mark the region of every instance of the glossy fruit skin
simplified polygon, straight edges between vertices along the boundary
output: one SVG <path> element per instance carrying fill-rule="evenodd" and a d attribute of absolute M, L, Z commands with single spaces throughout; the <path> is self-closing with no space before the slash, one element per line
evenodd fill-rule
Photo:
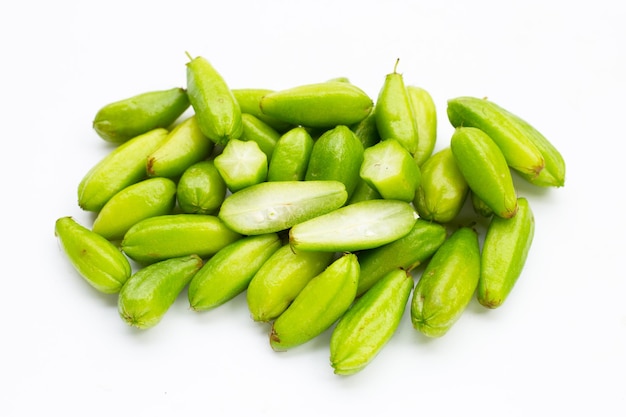
<path fill-rule="evenodd" d="M 276 144 L 281 136 L 281 134 L 272 127 L 252 114 L 242 113 L 243 132 L 240 139 L 246 141 L 251 141 L 256 142 L 259 147 L 265 154 L 268 162 L 271 160 Z"/>
<path fill-rule="evenodd" d="M 361 142 L 364 148 L 365 149 L 376 144 L 381 140 L 376 123 L 375 107 L 374 109 L 373 107 L 368 116 L 361 121 L 355 124 L 350 126 L 350 128 Z"/>
<path fill-rule="evenodd" d="M 312 251 L 297 251 L 287 244 L 278 249 L 260 268 L 249 283 L 247 290 L 247 302 L 252 320 L 260 322 L 270 322 L 280 316 L 308 283 L 312 279 L 323 271 L 333 260 L 334 254 L 330 252 Z"/>
<path fill-rule="evenodd" d="M 504 303 L 521 274 L 531 246 L 534 235 L 535 223 L 533 212 L 526 198 L 520 197 L 518 214 L 510 219 L 504 219 L 494 216 L 487 228 L 481 254 L 481 272 L 477 292 L 477 299 L 485 307 L 494 309 L 499 307 Z"/>
<path fill-rule="evenodd" d="M 108 201 L 97 215 L 92 226 L 93 231 L 110 240 L 120 240 L 133 225 L 146 218 L 169 214 L 173 211 L 176 201 L 176 183 L 168 178 L 153 177 L 129 186 L 117 193 Z"/>
<path fill-rule="evenodd" d="M 373 106 L 373 102 L 369 96 L 358 87 L 350 83 L 335 81 L 330 81 L 319 83 L 302 85 L 283 90 L 271 92 L 265 95 L 260 102 L 261 111 L 266 115 L 296 126 L 303 126 L 309 128 L 329 129 L 339 125 L 352 125 L 361 121 L 369 114 Z"/>
<path fill-rule="evenodd" d="M 275 251 L 281 247 L 281 241 L 276 233 L 244 237 L 222 248 L 206 262 L 202 268 L 195 274 L 189 285 L 188 292 L 188 297 L 191 308 L 196 311 L 205 311 L 213 309 L 232 299 L 244 291 L 258 270 Z"/>
<path fill-rule="evenodd" d="M 430 156 L 421 166 L 421 181 L 413 202 L 416 209 L 421 218 L 441 223 L 448 223 L 455 219 L 460 212 L 467 198 L 469 187 L 453 156 L 451 149 L 447 147 Z"/>
<path fill-rule="evenodd" d="M 121 243 L 122 249 L 127 256 L 141 264 L 149 264 L 171 258 L 195 254 L 203 258 L 207 258 L 213 255 L 225 246 L 239 239 L 241 235 L 228 228 L 217 216 L 193 214 L 171 214 L 147 218 L 137 223 L 129 229 Z"/>
<path fill-rule="evenodd" d="M 187 95 L 196 115 L 200 129 L 206 137 L 218 144 L 224 145 L 231 139 L 239 139 L 243 131 L 243 125 L 241 117 L 241 110 L 238 103 L 228 85 L 222 76 L 210 62 L 203 57 L 199 56 L 191 59 L 186 65 L 187 85 Z"/>
<path fill-rule="evenodd" d="M 402 73 L 397 73 L 394 68 L 394 72 L 386 75 L 383 85 L 380 89 L 375 108 L 375 114 L 377 129 L 382 140 L 395 139 L 399 141 L 407 150 L 413 156 L 418 149 L 419 133 L 413 113 L 409 96 L 407 92 Z"/>
<path fill-rule="evenodd" d="M 176 196 L 179 206 L 184 213 L 195 214 L 216 214 L 224 200 L 226 198 L 227 188 L 226 184 L 214 164 L 214 160 L 209 159 L 194 164 L 184 171 L 177 184 Z"/>
<path fill-rule="evenodd" d="M 409 233 L 399 239 L 377 248 L 362 251 L 357 254 L 360 265 L 360 275 L 357 296 L 362 295 L 387 273 L 400 268 L 409 271 L 428 260 L 438 249 L 446 239 L 446 229 L 443 225 L 422 219 L 417 219 L 413 227 Z"/>
<path fill-rule="evenodd" d="M 565 183 L 566 171 L 566 163 L 561 153 L 546 137 L 533 126 L 529 124 L 526 120 L 522 119 L 516 115 L 509 113 L 510 117 L 514 120 L 518 122 L 532 142 L 541 153 L 545 164 L 539 175 L 529 174 L 522 172 L 521 176 L 534 185 L 545 187 L 563 187 Z"/>
<path fill-rule="evenodd" d="M 166 141 L 147 157 L 146 168 L 148 176 L 155 177 L 164 177 L 176 179 L 190 166 L 207 158 L 214 148 L 214 143 L 205 136 L 201 131 L 197 122 L 197 117 L 193 115 L 183 121 L 171 130 Z"/>
<path fill-rule="evenodd" d="M 277 232 L 286 230 L 297 224 L 312 218 L 332 211 L 344 205 L 347 199 L 347 194 L 343 183 L 336 181 L 282 181 L 278 182 L 266 182 L 251 186 L 230 195 L 225 199 L 218 213 L 219 218 L 232 230 L 243 235 L 251 235 Z"/>
<path fill-rule="evenodd" d="M 272 157 L 269 163 L 267 181 L 304 181 L 310 158 L 314 144 L 314 140 L 304 127 L 295 127 L 282 135 L 276 143 Z"/>
<path fill-rule="evenodd" d="M 459 97 L 448 100 L 447 110 L 448 118 L 454 127 L 460 126 L 477 128 L 483 131 L 497 144 L 509 166 L 513 169 L 530 177 L 537 177 L 545 167 L 545 161 L 541 152 L 533 142 L 522 124 L 506 110 L 489 100 L 472 97 Z"/>
<path fill-rule="evenodd" d="M 118 299 L 118 312 L 123 321 L 129 325 L 141 329 L 149 329 L 158 324 L 179 295 L 195 274 L 202 266 L 202 259 L 195 254 L 186 256 L 172 258 L 160 261 L 140 269 L 131 276 L 120 291 Z"/>
<path fill-rule="evenodd" d="M 290 244 L 296 249 L 303 250 L 313 250 L 339 252 L 353 252 L 378 247 L 396 240 L 404 236 L 410 232 L 418 217 L 411 204 L 403 201 L 378 199 L 380 200 L 369 200 L 351 204 L 295 225 L 289 231 Z"/>
<path fill-rule="evenodd" d="M 137 136 L 157 128 L 169 128 L 188 108 L 190 104 L 185 89 L 177 87 L 170 89 L 146 92 L 114 102 L 108 104 L 99 109 L 93 120 L 93 128 L 99 136 L 106 141 L 116 144 L 121 144 Z"/>
<path fill-rule="evenodd" d="M 280 351 L 287 350 L 312 340 L 333 325 L 348 309 L 354 300 L 355 296 L 359 273 L 359 265 L 355 254 L 344 254 L 308 283 L 291 304 L 273 323 L 270 334 L 270 344 L 273 350 Z"/>
<path fill-rule="evenodd" d="M 354 191 L 349 200 L 346 204 L 352 204 L 357 202 L 383 198 L 377 190 L 373 187 L 366 181 L 361 178 L 360 179 L 356 186 Z"/>
<path fill-rule="evenodd" d="M 249 114 L 259 119 L 280 133 L 284 133 L 296 126 L 292 125 L 265 114 L 261 111 L 260 102 L 263 97 L 268 94 L 274 92 L 274 90 L 262 88 L 239 88 L 237 89 L 231 89 L 232 93 L 239 104 L 242 114 Z"/>
<path fill-rule="evenodd" d="M 118 292 L 131 275 L 131 267 L 128 260 L 118 247 L 103 237 L 80 224 L 73 217 L 66 216 L 55 220 L 55 234 L 62 248 L 72 265 L 83 279 L 95 289 L 106 294 L 113 294 Z"/>
<path fill-rule="evenodd" d="M 407 89 L 414 119 L 415 118 L 418 131 L 418 144 L 414 156 L 419 167 L 432 155 L 436 144 L 437 134 L 437 113 L 435 104 L 433 99 L 429 92 L 423 88 L 408 84 Z"/>
<path fill-rule="evenodd" d="M 340 318 L 332 333 L 330 341 L 330 361 L 336 375 L 351 375 L 362 371 L 378 354 L 394 335 L 400 323 L 414 284 L 413 279 L 410 274 L 401 269 L 395 269 L 387 274 L 361 297 L 357 299 L 347 312 Z"/>
<path fill-rule="evenodd" d="M 517 213 L 517 194 L 509 167 L 500 149 L 492 139 L 482 131 L 476 128 L 466 127 L 455 128 L 451 140 L 450 147 L 456 163 L 471 190 L 487 205 L 492 209 L 495 215 L 505 218 L 512 218 Z"/>
<path fill-rule="evenodd" d="M 480 275 L 480 252 L 477 233 L 472 229 L 465 227 L 461 227 L 454 232 L 441 246 L 432 257 L 418 281 L 414 289 L 411 305 L 411 318 L 414 328 L 429 337 L 440 337 L 446 334 L 459 319 L 474 295 Z"/>
<path fill-rule="evenodd" d="M 312 149 L 305 175 L 305 181 L 337 180 L 344 184 L 349 198 L 354 191 L 360 179 L 359 171 L 363 162 L 364 154 L 364 150 L 360 141 L 356 136 L 347 126 L 339 125 L 321 135 L 315 142 Z"/>
<path fill-rule="evenodd" d="M 105 203 L 115 194 L 128 186 L 138 182 L 147 177 L 146 170 L 146 161 L 149 155 L 167 140 L 168 131 L 162 128 L 158 128 L 133 138 L 114 149 L 91 168 L 79 183 L 78 188 L 78 204 L 83 210 L 96 212 L 102 209 Z"/>

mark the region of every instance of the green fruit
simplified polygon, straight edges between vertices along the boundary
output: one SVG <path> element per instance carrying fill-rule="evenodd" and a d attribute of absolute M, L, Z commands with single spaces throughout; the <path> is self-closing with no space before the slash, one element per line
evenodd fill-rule
<path fill-rule="evenodd" d="M 340 125 L 326 132 L 316 140 L 313 146 L 305 176 L 305 181 L 336 180 L 342 182 L 345 186 L 349 198 L 352 194 L 359 180 L 359 170 L 363 161 L 363 156 L 364 152 L 362 144 L 352 131 L 346 126 Z"/>
<path fill-rule="evenodd" d="M 489 100 L 471 97 L 458 97 L 448 101 L 447 113 L 451 124 L 455 127 L 471 127 L 479 129 L 486 133 L 499 147 L 508 165 L 515 170 L 529 177 L 537 177 L 545 167 L 545 161 L 541 152 L 533 142 L 522 124 L 508 112 Z"/>
<path fill-rule="evenodd" d="M 214 160 L 207 160 L 196 163 L 185 170 L 178 181 L 176 194 L 179 206 L 184 213 L 207 214 L 215 214 L 218 210 L 226 197 L 227 189 L 226 184 L 214 164 Z"/>
<path fill-rule="evenodd" d="M 78 204 L 83 210 L 96 212 L 102 209 L 105 203 L 119 191 L 146 178 L 146 163 L 148 156 L 158 148 L 168 138 L 168 130 L 158 128 L 133 138 L 116 148 L 90 169 L 78 185 Z"/>
<path fill-rule="evenodd" d="M 164 260 L 145 267 L 133 274 L 120 291 L 118 301 L 118 309 L 120 317 L 129 325 L 141 329 L 147 329 L 153 327 L 160 322 L 165 314 L 194 275 L 202 266 L 202 259 L 195 255 L 188 255 Z"/>
<path fill-rule="evenodd" d="M 291 245 L 297 250 L 311 250 L 341 252 L 351 252 L 378 247 L 398 239 L 409 233 L 414 225 L 417 218 L 417 214 L 409 203 L 396 200 L 368 200 L 345 206 L 330 212 L 297 224 L 290 229 L 289 236 Z"/>
<path fill-rule="evenodd" d="M 467 198 L 469 187 L 453 156 L 451 149 L 447 147 L 428 158 L 421 166 L 421 182 L 413 202 L 416 209 L 421 218 L 441 223 L 448 223 L 455 219 L 460 212 Z"/>
<path fill-rule="evenodd" d="M 374 359 L 395 333 L 403 316 L 409 296 L 413 287 L 413 279 L 405 270 L 395 269 L 386 275 L 361 297 L 357 299 L 347 312 L 341 317 L 332 333 L 330 341 L 330 361 L 336 375 L 351 375 L 361 371 Z"/>
<path fill-rule="evenodd" d="M 250 281 L 265 262 L 282 244 L 277 234 L 269 234 L 243 237 L 224 247 L 208 260 L 205 264 L 195 275 L 189 285 L 188 294 L 190 306 L 195 311 L 209 310 L 221 305 L 245 291 Z"/>
<path fill-rule="evenodd" d="M 348 309 L 354 300 L 359 273 L 359 265 L 356 256 L 352 254 L 344 254 L 308 283 L 291 304 L 273 323 L 270 335 L 270 346 L 277 351 L 283 351 L 303 344 L 313 339 L 332 326 Z"/>
<path fill-rule="evenodd" d="M 55 233 L 63 250 L 67 256 L 71 264 L 85 281 L 98 291 L 108 294 L 117 293 L 131 275 L 131 267 L 129 261 L 118 248 L 105 238 L 81 225 L 70 216 L 58 218 L 55 224 Z"/>
<path fill-rule="evenodd" d="M 174 208 L 176 200 L 176 184 L 168 178 L 155 177 L 141 181 L 127 187 L 116 194 L 107 202 L 98 214 L 93 223 L 92 230 L 110 240 L 118 240 L 123 238 L 125 234 L 133 225 L 146 218 L 163 215 L 171 214 Z"/>
<path fill-rule="evenodd" d="M 309 281 L 322 272 L 332 261 L 334 256 L 333 252 L 305 251 L 296 251 L 288 245 L 284 245 L 272 254 L 256 273 L 250 282 L 247 289 L 247 303 L 252 319 L 261 322 L 268 322 L 275 319 L 284 312 Z"/>
<path fill-rule="evenodd" d="M 410 102 L 414 119 L 415 117 L 418 133 L 418 144 L 414 156 L 419 167 L 432 155 L 436 144 L 437 134 L 437 115 L 435 103 L 428 91 L 420 87 L 410 85 L 406 87 Z"/>
<path fill-rule="evenodd" d="M 504 219 L 494 216 L 487 229 L 481 253 L 481 272 L 477 292 L 478 301 L 483 305 L 489 308 L 497 308 L 503 304 L 520 276 L 527 258 L 533 238 L 535 225 L 534 216 L 526 198 L 519 198 L 518 204 L 519 208 L 518 213 L 512 219 Z"/>
<path fill-rule="evenodd" d="M 375 108 L 372 108 L 368 116 L 361 121 L 351 126 L 350 127 L 362 144 L 365 149 L 376 144 L 381 140 L 376 123 Z"/>
<path fill-rule="evenodd" d="M 200 130 L 195 116 L 191 116 L 183 121 L 170 132 L 166 141 L 147 157 L 146 170 L 149 176 L 153 176 L 172 178 L 177 178 L 190 166 L 207 158 L 213 149 L 214 143 L 205 136 Z"/>
<path fill-rule="evenodd" d="M 387 139 L 364 150 L 363 162 L 360 168 L 360 177 L 379 193 L 384 199 L 399 200 L 409 202 L 413 201 L 417 189 L 421 181 L 421 174 L 420 169 L 410 153 L 396 139 Z"/>
<path fill-rule="evenodd" d="M 376 103 L 375 112 L 376 124 L 380 137 L 383 141 L 389 139 L 397 139 L 412 156 L 417 151 L 419 138 L 419 133 L 409 97 L 402 74 L 396 72 L 396 67 L 393 72 L 386 75 L 384 83 L 380 90 Z"/>
<path fill-rule="evenodd" d="M 190 104 L 186 91 L 182 88 L 173 88 L 165 90 L 151 91 L 110 103 L 98 110 L 93 121 L 93 128 L 102 139 L 119 145 L 135 137 L 157 128 L 168 128 L 186 111 Z"/>
<path fill-rule="evenodd" d="M 121 243 L 122 250 L 132 259 L 143 264 L 149 264 L 166 259 L 194 254 L 204 258 L 212 256 L 225 246 L 239 239 L 241 235 L 229 229 L 218 217 L 211 215 L 187 214 L 171 214 L 147 218 L 137 223 L 129 229 Z"/>
<path fill-rule="evenodd" d="M 261 111 L 266 115 L 296 126 L 328 129 L 340 125 L 350 125 L 360 122 L 369 114 L 373 106 L 372 100 L 363 90 L 352 84 L 344 82 L 330 81 L 319 83 L 303 85 L 266 94 L 260 101 Z"/>
<path fill-rule="evenodd" d="M 482 131 L 476 128 L 466 127 L 455 128 L 451 141 L 450 147 L 456 163 L 471 191 L 477 195 L 486 205 L 492 209 L 495 215 L 505 218 L 512 218 L 517 213 L 517 196 L 510 170 L 500 149 L 492 139 Z"/>
<path fill-rule="evenodd" d="M 278 182 L 266 182 L 251 186 L 230 195 L 225 199 L 218 214 L 219 218 L 232 230 L 244 235 L 249 235 L 271 233 L 286 230 L 297 224 L 312 218 L 332 211 L 344 205 L 347 199 L 347 194 L 344 185 L 338 181 L 282 181 Z"/>
<path fill-rule="evenodd" d="M 260 120 L 281 134 L 295 127 L 292 125 L 265 114 L 261 110 L 260 103 L 262 98 L 269 93 L 272 93 L 274 90 L 259 88 L 242 88 L 238 89 L 231 89 L 232 93 L 239 104 L 242 114 L 249 114 Z"/>
<path fill-rule="evenodd" d="M 297 127 L 290 130 L 281 136 L 276 143 L 272 157 L 269 163 L 267 181 L 301 181 L 305 179 L 306 172 L 314 143 L 312 138 L 305 128 L 301 127 Z"/>
<path fill-rule="evenodd" d="M 242 113 L 243 132 L 240 139 L 246 141 L 251 141 L 255 142 L 267 157 L 267 161 L 271 160 L 276 144 L 281 136 L 276 130 L 262 120 L 251 114 Z"/>
<path fill-rule="evenodd" d="M 428 260 L 438 249 L 446 239 L 446 230 L 444 226 L 421 219 L 417 219 L 413 227 L 409 233 L 399 239 L 377 248 L 362 251 L 357 254 L 361 269 L 357 293 L 358 297 L 368 290 L 387 273 L 399 268 L 409 271 Z"/>
<path fill-rule="evenodd" d="M 264 182 L 267 178 L 268 166 L 268 159 L 265 153 L 261 150 L 256 142 L 231 139 L 220 154 L 214 158 L 214 164 L 230 191 L 234 193 L 247 187 Z"/>
<path fill-rule="evenodd" d="M 206 137 L 218 144 L 225 145 L 230 139 L 239 139 L 243 131 L 243 126 L 239 104 L 222 76 L 209 61 L 202 57 L 190 58 L 190 62 L 186 63 L 187 95 L 196 115 L 200 129 Z"/>
<path fill-rule="evenodd" d="M 411 316 L 413 327 L 428 337 L 440 337 L 446 334 L 459 319 L 475 293 L 480 274 L 480 253 L 477 233 L 465 226 L 456 230 L 441 246 L 433 256 L 416 284 L 411 305 Z"/>

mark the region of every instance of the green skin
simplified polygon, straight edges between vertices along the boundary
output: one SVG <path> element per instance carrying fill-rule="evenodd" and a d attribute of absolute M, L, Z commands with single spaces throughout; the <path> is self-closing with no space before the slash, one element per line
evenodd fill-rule
<path fill-rule="evenodd" d="M 243 126 L 240 107 L 235 97 L 222 76 L 204 57 L 190 58 L 190 62 L 186 63 L 187 71 L 187 95 L 197 117 L 199 126 L 204 135 L 219 145 L 225 145 L 230 139 L 239 139 L 243 132 Z"/>
<path fill-rule="evenodd" d="M 448 100 L 447 113 L 449 120 L 454 127 L 473 127 L 482 130 L 497 144 L 510 167 L 526 176 L 535 177 L 539 175 L 544 168 L 545 162 L 543 155 L 529 136 L 525 127 L 507 111 L 489 100 L 471 97 L 460 97 Z"/>
<path fill-rule="evenodd" d="M 332 211 L 344 205 L 347 200 L 347 194 L 343 183 L 336 181 L 282 181 L 280 182 L 266 182 L 249 187 L 228 196 L 224 201 L 218 214 L 219 218 L 232 230 L 244 235 L 271 233 L 286 230 L 297 224 L 312 218 Z"/>
<path fill-rule="evenodd" d="M 403 316 L 414 283 L 410 274 L 400 269 L 395 269 L 383 277 L 366 293 L 355 301 L 351 307 L 340 319 L 331 336 L 330 343 L 330 361 L 336 375 L 351 375 L 361 371 L 374 359 L 395 333 Z"/>
<path fill-rule="evenodd" d="M 442 245 L 432 257 L 415 287 L 411 304 L 411 318 L 414 328 L 429 337 L 440 337 L 446 334 L 458 320 L 471 300 L 476 290 L 480 274 L 480 252 L 477 233 L 468 227 L 463 227 L 456 230 Z"/>
<path fill-rule="evenodd" d="M 560 187 L 564 186 L 565 180 L 566 166 L 562 155 L 552 143 L 536 129 L 524 120 L 515 115 L 509 113 L 511 119 L 517 121 L 528 137 L 541 153 L 544 159 L 545 164 L 539 175 L 531 175 L 521 172 L 522 177 L 534 185 L 548 187 Z"/>
<path fill-rule="evenodd" d="M 118 240 L 123 238 L 125 234 L 133 225 L 146 218 L 168 214 L 172 213 L 176 200 L 176 183 L 168 178 L 155 177 L 141 181 L 126 188 L 116 194 L 106 203 L 93 222 L 92 230 L 110 240 Z"/>
<path fill-rule="evenodd" d="M 420 167 L 432 154 L 436 145 L 437 131 L 437 115 L 435 103 L 428 91 L 420 87 L 410 85 L 406 87 L 411 105 L 413 115 L 416 120 L 419 141 L 417 147 L 414 157 Z"/>
<path fill-rule="evenodd" d="M 88 171 L 79 184 L 78 189 L 78 204 L 83 210 L 96 212 L 101 210 L 105 203 L 117 193 L 128 186 L 138 182 L 146 177 L 146 161 L 149 155 L 168 139 L 168 131 L 162 128 L 158 128 L 133 138 L 119 146 L 102 159 Z"/>
<path fill-rule="evenodd" d="M 305 128 L 301 127 L 296 127 L 282 135 L 277 142 L 269 164 L 267 181 L 301 181 L 305 179 L 306 172 L 313 147 L 314 141 Z"/>
<path fill-rule="evenodd" d="M 332 326 L 348 309 L 354 300 L 356 291 L 359 273 L 359 265 L 355 254 L 344 254 L 321 273 L 315 277 L 305 286 L 292 303 L 273 323 L 270 334 L 270 346 L 277 351 L 283 351 L 303 344 L 313 339 Z"/>
<path fill-rule="evenodd" d="M 93 121 L 93 128 L 101 138 L 111 143 L 120 144 L 149 131 L 158 128 L 169 128 L 188 108 L 190 104 L 186 91 L 182 88 L 174 88 L 170 89 L 147 92 L 105 105 L 96 114 Z"/>
<path fill-rule="evenodd" d="M 331 252 L 307 251 L 295 251 L 288 245 L 283 245 L 262 265 L 249 283 L 246 294 L 248 307 L 252 318 L 258 322 L 269 322 L 280 316 L 308 283 L 312 279 L 329 266 L 335 254 Z"/>
<path fill-rule="evenodd" d="M 261 150 L 266 154 L 268 162 L 271 160 L 277 142 L 281 136 L 281 134 L 269 125 L 258 118 L 250 114 L 242 113 L 243 132 L 240 140 L 256 142 Z"/>
<path fill-rule="evenodd" d="M 488 218 L 493 215 L 493 210 L 489 207 L 474 193 L 470 191 L 470 198 L 474 212 L 479 215 L 483 217 Z"/>
<path fill-rule="evenodd" d="M 231 90 L 240 107 L 242 114 L 249 114 L 254 116 L 280 133 L 284 133 L 295 127 L 292 125 L 265 114 L 261 110 L 260 104 L 262 97 L 270 93 L 274 92 L 274 90 L 257 88 L 242 88 L 240 89 L 233 89 Z"/>
<path fill-rule="evenodd" d="M 105 238 L 81 225 L 70 217 L 60 217 L 55 223 L 55 233 L 63 250 L 74 268 L 87 283 L 100 292 L 107 294 L 113 294 L 118 292 L 131 275 L 131 267 L 129 261 L 118 248 Z"/>
<path fill-rule="evenodd" d="M 509 167 L 500 149 L 490 137 L 482 131 L 476 128 L 466 127 L 456 128 L 452 136 L 450 145 L 453 156 L 471 191 L 475 193 L 484 203 L 492 209 L 495 215 L 505 218 L 512 218 L 517 213 L 517 195 Z"/>
<path fill-rule="evenodd" d="M 408 151 L 413 156 L 418 149 L 419 133 L 409 97 L 404 82 L 402 74 L 398 73 L 394 72 L 386 75 L 384 83 L 379 93 L 375 110 L 376 125 L 382 140 L 393 139 L 397 139 Z"/>
<path fill-rule="evenodd" d="M 442 225 L 421 219 L 417 219 L 413 227 L 409 233 L 401 238 L 385 245 L 373 249 L 362 251 L 357 254 L 361 268 L 357 296 L 364 294 L 368 290 L 387 273 L 399 268 L 410 271 L 430 258 L 444 242 L 446 238 L 446 228 Z"/>
<path fill-rule="evenodd" d="M 255 141 L 245 141 L 237 139 L 231 139 L 224 148 L 221 154 L 215 157 L 214 162 L 215 166 L 226 184 L 228 189 L 233 193 L 253 185 L 266 181 L 268 169 L 268 159 L 266 155 Z"/>
<path fill-rule="evenodd" d="M 278 119 L 295 126 L 303 126 L 309 128 L 316 128 L 329 129 L 339 125 L 353 125 L 367 117 L 373 106 L 373 101 L 365 92 L 353 84 L 335 81 L 303 85 L 266 94 L 261 100 L 260 104 L 261 110 L 264 114 Z"/>
<path fill-rule="evenodd" d="M 455 219 L 461 210 L 467 198 L 469 187 L 452 154 L 451 148 L 447 147 L 428 158 L 421 167 L 422 178 L 413 202 L 416 209 L 421 218 L 441 223 L 448 223 Z"/>
<path fill-rule="evenodd" d="M 347 204 L 353 204 L 362 201 L 377 199 L 383 199 L 379 192 L 366 181 L 361 178 L 356 187 Z"/>
<path fill-rule="evenodd" d="M 410 203 L 397 200 L 384 200 L 379 199 L 360 202 L 345 206 L 328 213 L 297 224 L 290 229 L 289 234 L 290 243 L 297 250 L 312 250 L 342 252 L 351 252 L 378 247 L 396 240 L 408 234 L 414 226 L 417 215 Z"/>
<path fill-rule="evenodd" d="M 154 176 L 172 178 L 177 178 L 190 166 L 207 158 L 214 148 L 214 143 L 205 136 L 200 130 L 198 125 L 196 116 L 194 115 L 184 120 L 171 131 L 166 141 L 160 146 L 148 157 L 146 169 L 148 176 Z"/>
<path fill-rule="evenodd" d="M 365 149 L 369 148 L 377 143 L 381 140 L 376 123 L 375 109 L 373 107 L 372 110 L 365 119 L 360 122 L 356 124 L 351 126 L 351 129 L 359 139 Z"/>
<path fill-rule="evenodd" d="M 184 213 L 203 214 L 216 214 L 220 207 L 226 197 L 227 189 L 226 184 L 214 164 L 214 160 L 207 160 L 196 163 L 184 171 L 177 184 L 176 196 L 179 206 Z"/>
<path fill-rule="evenodd" d="M 359 171 L 363 162 L 364 154 L 364 150 L 360 141 L 352 131 L 346 126 L 340 125 L 326 132 L 316 140 L 311 153 L 305 177 L 305 181 L 324 180 L 336 180 L 341 182 L 345 185 L 348 195 L 348 199 L 352 195 L 360 179 Z"/>
<path fill-rule="evenodd" d="M 189 284 L 188 297 L 191 308 L 196 311 L 206 311 L 217 307 L 232 299 L 244 291 L 256 273 L 270 256 L 281 247 L 281 241 L 276 233 L 244 237 L 224 247 L 208 260 L 205 264 L 195 275 Z"/>
<path fill-rule="evenodd" d="M 136 223 L 125 235 L 121 243 L 122 250 L 132 259 L 141 264 L 148 264 L 170 258 L 194 254 L 204 258 L 212 256 L 225 246 L 241 238 L 241 235 L 228 228 L 218 217 L 211 215 L 185 214 L 171 214 L 148 218 Z"/>
<path fill-rule="evenodd" d="M 481 255 L 481 272 L 477 292 L 477 299 L 484 306 L 490 308 L 497 308 L 503 304 L 520 276 L 528 255 L 534 234 L 535 223 L 533 213 L 526 198 L 519 198 L 519 211 L 512 219 L 502 219 L 498 217 L 493 217 L 487 229 Z"/>
<path fill-rule="evenodd" d="M 202 266 L 203 262 L 201 258 L 196 255 L 188 255 L 164 260 L 145 267 L 133 274 L 120 291 L 118 301 L 118 311 L 121 318 L 129 325 L 141 329 L 149 329 L 159 323 L 184 288 L 190 281 L 194 275 Z"/>
<path fill-rule="evenodd" d="M 420 169 L 410 153 L 395 139 L 388 139 L 364 150 L 365 151 L 359 174 L 361 178 L 377 191 L 385 199 L 398 200 L 412 202 L 421 181 L 421 174 Z"/>

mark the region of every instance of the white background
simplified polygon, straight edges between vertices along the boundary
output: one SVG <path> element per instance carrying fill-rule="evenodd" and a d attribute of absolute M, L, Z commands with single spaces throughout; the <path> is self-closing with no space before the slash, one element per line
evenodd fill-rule
<path fill-rule="evenodd" d="M 376 1 L 130 1 L 85 2 L 61 1 L 3 2 L 0 8 L 2 139 L 0 150 L 2 264 L 0 295 L 0 416 L 14 416 L 80 413 L 95 416 L 130 415 L 352 415 L 356 413 L 484 416 L 579 415 L 622 416 L 626 413 L 626 291 L 624 262 L 624 109 L 626 62 L 626 15 L 619 1 Z M 530 200 L 536 216 L 536 234 L 525 270 L 506 305 L 490 312 L 473 302 L 458 323 L 442 339 L 428 340 L 413 330 L 407 314 L 393 339 L 364 371 L 348 378 L 334 375 L 328 361 L 328 332 L 306 345 L 281 354 L 270 350 L 266 328 L 251 321 L 243 295 L 209 313 L 191 313 L 184 293 L 157 327 L 144 332 L 131 329 L 117 315 L 115 297 L 97 293 L 74 272 L 58 245 L 53 231 L 56 218 L 71 215 L 86 225 L 94 218 L 77 207 L 76 186 L 88 169 L 112 149 L 91 130 L 91 120 L 101 105 L 142 92 L 185 85 L 185 51 L 208 58 L 233 88 L 256 87 L 279 89 L 344 75 L 374 97 L 397 59 L 406 82 L 428 89 L 440 111 L 438 149 L 447 145 L 452 131 L 445 116 L 446 99 L 462 95 L 486 96 L 531 122 L 554 143 L 566 159 L 568 171 L 564 189 L 539 189 L 520 184 L 519 193 Z"/>

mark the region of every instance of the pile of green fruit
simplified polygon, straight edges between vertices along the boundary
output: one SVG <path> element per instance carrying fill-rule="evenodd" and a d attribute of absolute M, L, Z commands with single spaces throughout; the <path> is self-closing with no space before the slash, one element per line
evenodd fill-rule
<path fill-rule="evenodd" d="M 553 145 L 529 123 L 485 98 L 461 97 L 448 100 L 447 115 L 454 129 L 449 146 L 435 152 L 438 114 L 427 90 L 406 84 L 396 69 L 385 77 L 376 101 L 346 79 L 335 79 L 278 91 L 259 89 L 231 89 L 207 59 L 188 57 L 185 87 L 142 93 L 104 106 L 97 112 L 92 126 L 101 138 L 118 145 L 86 174 L 78 186 L 78 207 L 96 214 L 91 228 L 80 224 L 70 216 L 57 219 L 54 232 L 73 267 L 98 291 L 117 295 L 119 316 L 130 325 L 145 329 L 155 326 L 186 287 L 191 309 L 198 312 L 213 309 L 245 292 L 252 320 L 270 323 L 269 343 L 276 352 L 306 343 L 333 326 L 330 342 L 330 362 L 336 374 L 354 374 L 371 362 L 396 331 L 412 293 L 410 312 L 413 327 L 428 337 L 441 337 L 452 327 L 474 296 L 487 308 L 496 308 L 506 300 L 525 263 L 534 234 L 534 216 L 527 199 L 518 195 L 511 172 L 539 187 L 563 187 L 566 163 Z M 454 223 L 469 198 L 475 214 L 487 222 L 483 238 L 471 224 Z M 190 117 L 182 117 L 189 108 L 194 111 Z"/>

